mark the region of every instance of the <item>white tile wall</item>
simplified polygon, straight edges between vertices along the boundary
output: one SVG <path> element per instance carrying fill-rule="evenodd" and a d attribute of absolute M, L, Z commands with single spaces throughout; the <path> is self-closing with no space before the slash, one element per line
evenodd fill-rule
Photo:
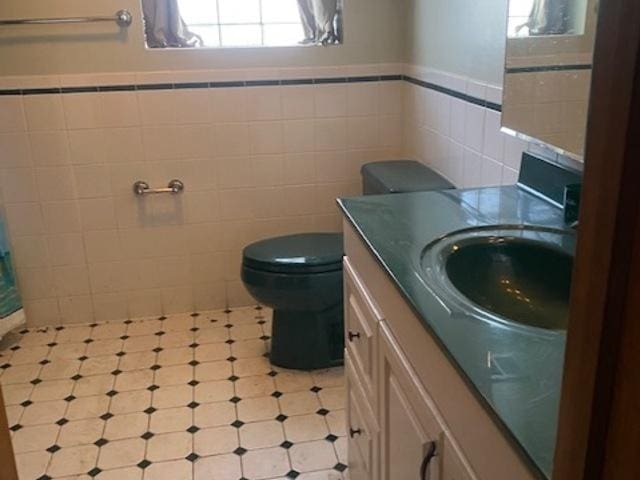
<path fill-rule="evenodd" d="M 242 246 L 258 239 L 292 232 L 339 229 L 340 225 L 335 198 L 360 192 L 359 166 L 368 161 L 398 158 L 402 150 L 402 81 L 351 85 L 316 85 L 94 93 L 0 97 L 0 183 L 14 249 L 17 273 L 30 325 L 110 320 L 250 304 L 239 277 Z M 388 73 L 383 65 L 362 67 L 277 73 L 274 77 L 265 72 L 182 72 L 139 75 L 137 81 L 166 82 L 259 78 L 307 78 L 320 75 L 343 76 L 349 72 Z M 132 182 L 144 178 L 153 186 L 165 186 L 172 177 L 185 181 L 186 191 L 180 196 L 133 197 Z M 133 75 L 40 79 L 42 84 L 65 86 L 132 82 Z M 26 79 L 28 86 L 39 86 L 37 79 Z"/>
<path fill-rule="evenodd" d="M 527 143 L 501 132 L 501 113 L 469 102 L 409 83 L 404 83 L 404 116 L 403 145 L 406 156 L 418 159 L 442 174 L 458 187 L 463 188 L 514 184 L 517 180 L 522 152 L 528 149 Z M 501 103 L 501 87 L 483 84 L 472 79 L 463 78 L 410 65 L 405 67 L 405 73 L 412 77 L 495 103 Z"/>

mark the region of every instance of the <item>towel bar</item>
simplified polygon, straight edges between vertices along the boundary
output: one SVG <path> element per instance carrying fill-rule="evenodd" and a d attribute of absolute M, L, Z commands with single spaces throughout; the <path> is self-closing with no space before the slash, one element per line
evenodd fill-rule
<path fill-rule="evenodd" d="M 115 15 L 109 16 L 80 17 L 60 18 L 40 18 L 36 19 L 32 18 L 0 20 L 0 25 L 32 25 L 55 24 L 66 24 L 87 23 L 100 22 L 115 21 L 117 25 L 123 28 L 130 26 L 132 22 L 132 16 L 130 12 L 124 9 L 116 12 Z"/>

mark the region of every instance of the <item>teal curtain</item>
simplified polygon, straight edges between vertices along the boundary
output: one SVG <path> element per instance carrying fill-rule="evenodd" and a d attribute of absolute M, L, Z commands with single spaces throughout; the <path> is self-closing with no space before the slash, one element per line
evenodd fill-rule
<path fill-rule="evenodd" d="M 3 318 L 19 310 L 22 306 L 16 285 L 15 276 L 12 265 L 11 256 L 4 222 L 0 217 L 0 318 Z"/>

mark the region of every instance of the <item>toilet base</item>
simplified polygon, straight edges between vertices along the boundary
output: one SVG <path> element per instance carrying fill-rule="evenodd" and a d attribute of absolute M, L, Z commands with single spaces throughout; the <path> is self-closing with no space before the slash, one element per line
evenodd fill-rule
<path fill-rule="evenodd" d="M 272 364 L 281 367 L 291 369 L 311 370 L 343 365 L 344 352 L 343 307 L 341 303 L 336 306 L 320 312 L 274 310 L 273 315 L 271 345 L 270 360 Z"/>

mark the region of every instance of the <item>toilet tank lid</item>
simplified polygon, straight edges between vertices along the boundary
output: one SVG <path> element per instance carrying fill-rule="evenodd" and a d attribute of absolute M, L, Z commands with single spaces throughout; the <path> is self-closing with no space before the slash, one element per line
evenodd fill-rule
<path fill-rule="evenodd" d="M 243 252 L 243 265 L 253 268 L 274 271 L 274 267 L 279 270 L 288 271 L 307 270 L 311 267 L 330 266 L 338 266 L 342 263 L 343 251 L 343 235 L 336 233 L 304 233 L 271 238 L 256 242 L 246 247 Z"/>
<path fill-rule="evenodd" d="M 436 172 L 418 161 L 410 160 L 393 160 L 368 163 L 362 166 L 361 172 L 364 179 L 377 187 L 376 190 L 381 192 L 396 193 L 449 189 L 455 188 L 453 184 Z"/>

